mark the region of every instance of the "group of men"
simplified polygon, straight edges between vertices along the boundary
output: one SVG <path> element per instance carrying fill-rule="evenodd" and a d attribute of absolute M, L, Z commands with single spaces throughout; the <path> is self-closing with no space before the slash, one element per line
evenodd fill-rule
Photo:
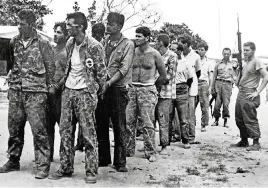
<path fill-rule="evenodd" d="M 241 73 L 233 68 L 230 59 L 231 51 L 227 47 L 223 51 L 224 59 L 215 65 L 206 55 L 209 46 L 204 43 L 198 44 L 198 54 L 191 47 L 191 39 L 187 36 L 180 37 L 178 41 L 170 43 L 168 35 L 163 33 L 159 34 L 153 47 L 150 44 L 151 33 L 148 27 L 137 27 L 134 43 L 121 33 L 125 20 L 124 15 L 114 12 L 108 13 L 106 29 L 103 24 L 97 24 L 92 27 L 92 38 L 85 33 L 88 27 L 86 16 L 80 12 L 68 14 L 65 22 L 56 23 L 54 27 L 54 41 L 57 45 L 53 48 L 35 29 L 36 18 L 32 10 L 21 10 L 18 14 L 18 28 L 20 34 L 10 41 L 11 55 L 8 68 L 9 76 L 9 86 L 8 97 L 9 101 L 8 122 L 9 135 L 8 146 L 8 162 L 0 168 L 0 174 L 20 169 L 20 159 L 24 142 L 24 129 L 26 121 L 29 121 L 32 130 L 34 141 L 35 162 L 37 167 L 36 179 L 45 179 L 49 174 L 50 164 L 53 160 L 54 146 L 55 123 L 59 124 L 60 136 L 60 166 L 58 170 L 50 175 L 49 179 L 55 180 L 72 176 L 75 153 L 74 145 L 76 124 L 80 124 L 76 150 L 85 150 L 85 170 L 87 183 L 96 183 L 96 177 L 99 166 L 108 166 L 111 162 L 109 131 L 110 122 L 112 125 L 115 143 L 114 148 L 113 166 L 119 172 L 127 172 L 126 157 L 134 156 L 137 127 L 139 123 L 144 142 L 144 149 L 145 157 L 151 162 L 156 162 L 155 128 L 158 121 L 161 149 L 160 154 L 165 155 L 169 154 L 168 147 L 173 139 L 183 142 L 185 149 L 191 148 L 189 144 L 195 143 L 195 109 L 199 101 L 202 109 L 201 131 L 204 132 L 209 122 L 209 95 L 216 92 L 216 100 L 213 114 L 215 118 L 214 125 L 218 125 L 221 105 L 223 102 L 223 110 L 224 126 L 227 126 L 227 119 L 230 115 L 228 110 L 233 82 L 240 88 L 236 104 L 236 122 L 240 131 L 241 141 L 234 146 L 241 147 L 248 147 L 248 138 L 254 139 L 253 144 L 248 150 L 258 150 L 260 146 L 259 142 L 260 134 L 256 109 L 259 105 L 259 94 L 266 86 L 268 79 L 267 72 L 263 65 L 254 55 L 256 48 L 254 43 L 250 42 L 244 44 L 245 63 Z M 180 121 L 174 124 L 175 111 Z M 264 80 L 258 88 L 261 76 Z M 107 35 L 103 38 L 105 28 Z"/>

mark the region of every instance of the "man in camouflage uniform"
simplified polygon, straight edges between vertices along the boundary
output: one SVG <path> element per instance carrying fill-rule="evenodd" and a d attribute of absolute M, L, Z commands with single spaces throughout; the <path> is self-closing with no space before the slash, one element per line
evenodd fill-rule
<path fill-rule="evenodd" d="M 140 27 L 136 29 L 136 37 L 135 41 L 137 48 L 135 49 L 135 53 L 133 62 L 132 83 L 130 87 L 129 94 L 130 101 L 127 107 L 127 114 L 126 118 L 127 122 L 127 156 L 133 156 L 135 153 L 136 126 L 139 115 L 142 127 L 142 131 L 144 142 L 144 147 L 145 157 L 151 162 L 156 162 L 155 129 L 154 125 L 155 117 L 155 107 L 157 103 L 158 99 L 157 95 L 157 91 L 155 83 L 159 86 L 166 82 L 166 74 L 165 66 L 161 57 L 160 53 L 149 45 L 149 41 L 151 32 L 148 27 Z M 157 71 L 160 75 L 156 83 Z"/>
<path fill-rule="evenodd" d="M 72 122 L 74 119 L 74 115 L 82 129 L 83 140 L 85 147 L 85 161 L 86 183 L 96 183 L 96 175 L 98 172 L 98 149 L 96 132 L 94 124 L 94 115 L 97 102 L 97 91 L 105 84 L 107 73 L 105 63 L 105 56 L 103 48 L 100 43 L 93 38 L 86 35 L 85 32 L 87 28 L 87 20 L 84 14 L 80 12 L 76 12 L 67 15 L 67 20 L 66 27 L 71 37 L 68 41 L 66 46 L 67 56 L 67 66 L 65 74 L 63 78 L 60 82 L 65 84 L 62 96 L 62 107 L 60 123 L 60 129 L 61 143 L 62 147 L 60 151 L 60 168 L 48 178 L 55 180 L 68 176 L 71 176 L 74 170 L 73 168 L 75 152 L 74 147 L 75 131 L 75 127 Z"/>
<path fill-rule="evenodd" d="M 11 74 L 9 80 L 9 86 L 8 97 L 9 101 L 8 122 L 9 133 L 8 150 L 9 161 L 4 166 L 0 168 L 0 172 L 4 173 L 20 169 L 20 157 L 22 152 L 24 141 L 24 128 L 27 119 L 31 126 L 34 142 L 35 160 L 38 171 L 34 178 L 41 179 L 46 178 L 48 174 L 50 166 L 50 162 L 49 158 L 50 154 L 50 148 L 47 130 L 47 116 L 46 112 L 47 102 L 47 92 L 54 95 L 54 78 L 55 66 L 53 62 L 53 52 L 49 42 L 42 38 L 34 28 L 36 18 L 32 10 L 21 10 L 18 14 L 18 24 L 19 34 L 12 39 L 10 43 L 14 53 L 11 68 Z"/>
<path fill-rule="evenodd" d="M 103 38 L 105 33 L 105 28 L 104 24 L 100 22 L 101 23 L 97 23 L 92 26 L 92 31 L 91 29 L 92 37 L 94 38 L 98 41 L 100 42 Z M 75 146 L 75 150 L 83 151 L 84 143 L 83 145 L 82 134 L 82 130 L 80 125 L 79 124 L 79 128 L 77 140 L 77 145 Z M 98 102 L 102 101 L 100 100 L 102 99 L 98 100 Z"/>
<path fill-rule="evenodd" d="M 59 126 L 60 122 L 61 108 L 61 104 L 62 86 L 64 85 L 59 83 L 62 78 L 63 78 L 66 67 L 67 62 L 66 45 L 68 34 L 65 22 L 57 22 L 54 26 L 54 41 L 57 45 L 53 48 L 54 54 L 54 59 L 56 68 L 54 78 L 57 88 L 55 95 L 52 95 L 48 96 L 48 132 L 49 138 L 51 145 L 51 151 L 50 160 L 53 161 L 54 147 L 55 127 L 56 121 Z"/>

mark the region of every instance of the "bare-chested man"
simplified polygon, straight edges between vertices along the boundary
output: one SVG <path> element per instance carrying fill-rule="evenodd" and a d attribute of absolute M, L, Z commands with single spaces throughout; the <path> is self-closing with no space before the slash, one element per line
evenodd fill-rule
<path fill-rule="evenodd" d="M 149 46 L 150 32 L 149 28 L 145 27 L 140 27 L 136 29 L 136 37 L 135 41 L 137 48 L 135 49 L 135 53 L 133 63 L 132 82 L 131 87 L 129 91 L 129 96 L 130 100 L 127 107 L 127 114 L 126 118 L 127 124 L 128 141 L 127 146 L 127 156 L 133 156 L 135 153 L 135 138 L 137 117 L 140 116 L 141 117 L 144 142 L 144 146 L 145 156 L 151 162 L 157 161 L 156 160 L 155 133 L 154 123 L 155 115 L 155 107 L 158 101 L 157 94 L 156 85 L 160 86 L 166 82 L 166 78 L 167 74 L 165 68 L 161 55 L 158 51 Z M 160 75 L 157 80 L 157 72 Z"/>

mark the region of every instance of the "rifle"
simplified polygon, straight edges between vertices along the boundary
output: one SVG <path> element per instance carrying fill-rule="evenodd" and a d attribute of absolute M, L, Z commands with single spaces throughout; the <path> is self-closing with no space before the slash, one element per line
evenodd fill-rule
<path fill-rule="evenodd" d="M 240 80 L 242 76 L 242 52 L 241 37 L 241 32 L 239 30 L 239 16 L 237 16 L 238 28 L 237 34 L 238 40 L 238 53 L 239 51 L 238 55 L 237 60 L 238 58 L 239 71 L 239 75 L 237 84 L 239 84 Z"/>

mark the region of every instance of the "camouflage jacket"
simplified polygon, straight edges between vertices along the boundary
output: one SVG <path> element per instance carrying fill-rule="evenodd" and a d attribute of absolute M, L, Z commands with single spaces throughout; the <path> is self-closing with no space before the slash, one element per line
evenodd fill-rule
<path fill-rule="evenodd" d="M 10 45 L 13 49 L 13 57 L 11 62 L 12 64 L 11 73 L 8 81 L 10 89 L 33 92 L 48 92 L 47 86 L 54 83 L 54 79 L 53 79 L 55 71 L 55 65 L 53 59 L 53 52 L 52 48 L 47 40 L 45 39 L 35 31 L 32 38 L 28 43 L 25 48 L 22 41 L 21 35 L 17 35 L 10 41 Z"/>
<path fill-rule="evenodd" d="M 92 94 L 97 94 L 97 91 L 101 88 L 102 88 L 106 81 L 107 77 L 107 69 L 105 65 L 105 56 L 103 47 L 98 41 L 93 38 L 86 35 L 84 40 L 81 45 L 79 52 L 81 62 L 82 62 L 85 67 L 86 71 L 83 73 L 85 73 L 87 88 L 88 92 Z M 75 43 L 75 40 L 72 36 L 67 42 L 66 46 L 67 56 L 67 64 L 65 74 L 59 85 L 64 85 L 67 79 L 69 73 L 71 69 L 71 58 Z"/>

